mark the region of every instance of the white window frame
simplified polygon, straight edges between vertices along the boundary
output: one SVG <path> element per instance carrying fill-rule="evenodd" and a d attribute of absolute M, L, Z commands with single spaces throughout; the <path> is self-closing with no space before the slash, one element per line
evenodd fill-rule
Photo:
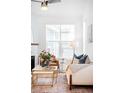
<path fill-rule="evenodd" d="M 62 30 L 61 30 L 61 27 L 62 25 L 66 25 L 66 24 L 48 24 L 46 25 L 46 29 L 48 25 L 60 25 L 60 30 L 59 29 L 60 37 L 59 40 L 49 40 L 47 41 L 47 39 L 46 39 L 46 48 L 48 45 L 47 44 L 48 42 L 57 42 L 59 44 L 59 55 L 58 56 L 59 56 L 59 58 L 62 58 L 63 57 L 63 52 L 62 52 L 62 43 L 65 43 L 68 42 L 69 43 L 73 42 L 74 40 L 62 41 L 61 34 L 62 34 Z M 71 25 L 74 26 L 74 33 L 75 33 L 75 25 L 74 24 L 67 24 L 67 25 Z M 72 49 L 73 52 L 73 49 L 71 47 L 70 48 L 67 48 L 67 49 Z M 47 38 L 47 34 L 46 34 L 46 38 Z M 74 39 L 75 39 L 75 36 L 74 36 Z M 65 49 L 66 49 L 66 48 Z"/>

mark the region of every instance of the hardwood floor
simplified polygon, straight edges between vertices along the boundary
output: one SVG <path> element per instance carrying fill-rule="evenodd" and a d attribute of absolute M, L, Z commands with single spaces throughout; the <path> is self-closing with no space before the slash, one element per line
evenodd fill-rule
<path fill-rule="evenodd" d="M 69 90 L 69 85 L 68 87 L 67 82 L 65 74 L 60 73 L 58 76 L 57 81 L 56 85 L 55 83 L 53 87 L 49 86 L 36 86 L 32 87 L 32 93 L 93 93 L 93 87 L 91 86 L 73 86 L 72 90 Z"/>

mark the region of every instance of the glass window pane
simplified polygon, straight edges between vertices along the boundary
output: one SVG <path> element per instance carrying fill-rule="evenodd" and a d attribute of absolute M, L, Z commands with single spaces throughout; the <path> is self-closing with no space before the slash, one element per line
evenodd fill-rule
<path fill-rule="evenodd" d="M 60 25 L 46 25 L 46 37 L 47 41 L 59 41 L 60 39 Z"/>
<path fill-rule="evenodd" d="M 63 58 L 72 58 L 73 56 L 73 50 L 68 48 L 66 49 L 65 47 L 63 50 Z"/>
<path fill-rule="evenodd" d="M 57 42 L 47 42 L 47 48 L 49 48 L 50 52 L 51 53 L 55 55 L 57 57 L 59 57 L 59 43 Z"/>
<path fill-rule="evenodd" d="M 61 48 L 62 52 L 62 56 L 65 58 L 72 58 L 73 54 L 73 50 L 71 46 L 70 45 L 71 42 L 61 42 L 61 46 L 62 50 Z"/>
<path fill-rule="evenodd" d="M 71 58 L 70 57 L 72 58 L 73 54 L 73 50 L 71 46 L 70 45 L 70 41 L 73 41 L 75 37 L 75 26 L 73 25 L 46 25 L 46 36 L 47 44 L 47 48 L 49 48 L 51 53 L 52 53 L 57 57 Z"/>
<path fill-rule="evenodd" d="M 74 32 L 75 28 L 74 25 L 61 25 L 61 40 L 64 41 L 70 41 L 74 40 Z"/>

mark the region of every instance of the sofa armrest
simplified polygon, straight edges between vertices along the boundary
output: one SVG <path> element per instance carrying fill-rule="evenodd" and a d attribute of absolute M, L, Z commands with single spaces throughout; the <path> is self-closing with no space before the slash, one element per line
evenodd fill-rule
<path fill-rule="evenodd" d="M 69 86 L 70 84 L 69 80 L 70 82 L 70 75 L 72 75 L 72 84 L 75 85 L 92 85 L 93 79 L 93 71 L 92 73 L 93 69 L 93 65 L 91 64 L 71 64 L 67 70 L 66 73 L 67 78 Z"/>

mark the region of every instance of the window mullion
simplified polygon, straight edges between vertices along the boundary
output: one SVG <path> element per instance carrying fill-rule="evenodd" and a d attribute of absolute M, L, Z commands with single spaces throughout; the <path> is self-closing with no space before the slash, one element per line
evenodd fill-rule
<path fill-rule="evenodd" d="M 61 37 L 61 24 L 60 27 L 60 34 L 59 47 L 59 52 L 60 50 L 59 55 L 61 58 L 62 56 L 62 50 Z"/>

